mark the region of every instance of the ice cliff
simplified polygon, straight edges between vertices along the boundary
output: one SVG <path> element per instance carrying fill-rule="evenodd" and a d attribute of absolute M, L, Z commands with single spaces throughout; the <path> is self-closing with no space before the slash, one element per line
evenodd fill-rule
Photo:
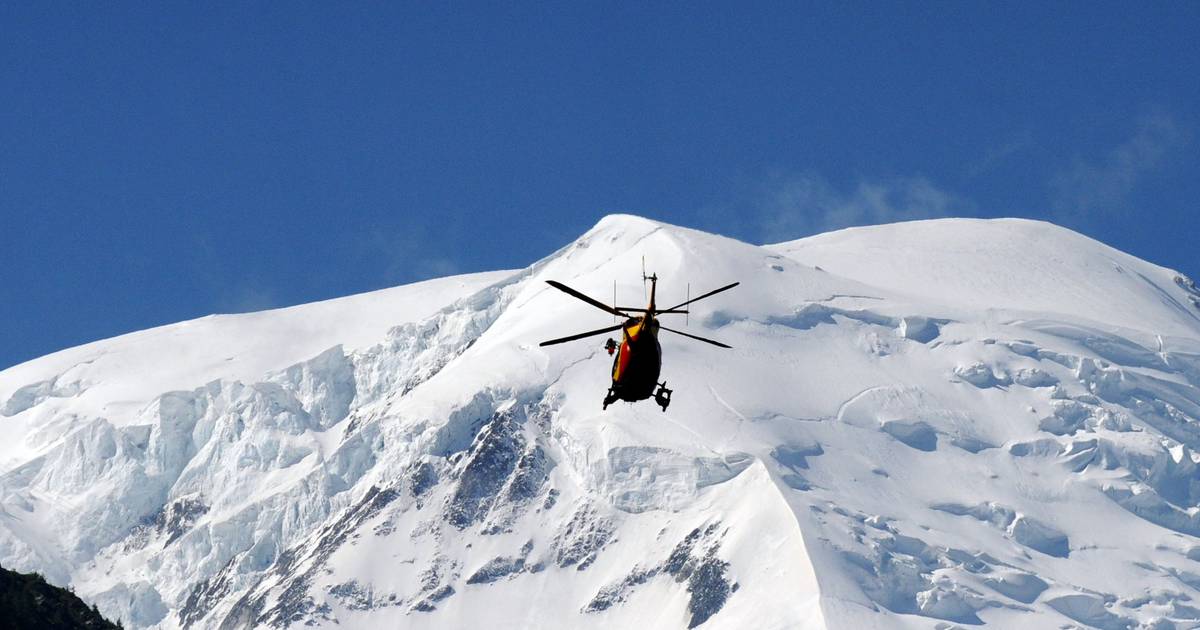
<path fill-rule="evenodd" d="M 526 269 L 454 277 L 288 309 L 194 320 L 69 349 L 0 372 L 0 566 L 41 573 L 133 628 L 356 627 L 455 628 L 944 628 L 984 624 L 1008 628 L 1195 628 L 1200 619 L 1200 292 L 1186 277 L 1050 224 L 1015 220 L 939 220 L 853 229 L 765 247 L 629 216 L 610 216 L 571 244 Z M 660 277 L 660 303 L 738 280 L 743 285 L 694 307 L 687 330 L 732 344 L 729 351 L 664 334 L 664 376 L 676 394 L 666 414 L 649 402 L 600 409 L 611 364 L 599 338 L 539 349 L 538 341 L 608 324 L 611 318 L 546 286 L 554 278 L 605 300 L 616 279 L 622 303 L 642 300 L 641 259 Z"/>

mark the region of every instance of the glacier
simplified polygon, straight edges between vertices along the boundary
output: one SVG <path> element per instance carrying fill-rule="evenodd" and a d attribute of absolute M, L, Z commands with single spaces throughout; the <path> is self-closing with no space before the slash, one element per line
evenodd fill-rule
<path fill-rule="evenodd" d="M 43 574 L 132 628 L 362 627 L 447 628 L 935 628 L 970 627 L 1195 628 L 1200 622 L 1200 290 L 1186 277 L 1052 224 L 1025 220 L 946 219 L 854 228 L 763 247 L 629 215 L 612 215 L 566 246 L 525 269 L 456 276 L 286 309 L 200 318 L 65 350 L 0 371 L 0 566 Z M 623 302 L 642 298 L 641 259 L 660 277 L 660 302 L 738 280 L 738 289 L 694 305 L 686 329 L 730 343 L 730 351 L 663 334 L 664 377 L 676 392 L 672 407 L 619 403 L 601 412 L 611 360 L 593 339 L 540 349 L 538 341 L 610 323 L 609 316 L 554 292 L 543 281 L 556 279 L 602 299 L 616 287 Z"/>

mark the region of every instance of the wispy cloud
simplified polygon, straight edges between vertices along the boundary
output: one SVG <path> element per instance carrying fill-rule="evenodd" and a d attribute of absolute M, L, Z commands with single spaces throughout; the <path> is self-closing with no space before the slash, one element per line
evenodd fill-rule
<path fill-rule="evenodd" d="M 785 177 L 776 176 L 762 186 L 758 214 L 763 242 L 777 242 L 848 227 L 971 214 L 973 210 L 972 204 L 952 193 L 945 191 L 923 177 L 901 177 L 871 181 L 861 180 L 848 189 L 840 189 L 819 175 L 809 173 Z"/>
<path fill-rule="evenodd" d="M 1050 182 L 1053 210 L 1058 220 L 1072 223 L 1105 218 L 1125 209 L 1128 198 L 1144 175 L 1158 167 L 1175 151 L 1190 142 L 1190 133 L 1169 114 L 1159 112 L 1141 117 L 1132 136 L 1095 161 L 1079 159 L 1069 168 L 1054 175 Z"/>
<path fill-rule="evenodd" d="M 1023 130 L 1010 138 L 1006 141 L 991 148 L 978 160 L 968 164 L 966 171 L 967 175 L 972 178 L 978 177 L 1013 159 L 1018 155 L 1036 145 L 1033 133 L 1028 130 Z"/>

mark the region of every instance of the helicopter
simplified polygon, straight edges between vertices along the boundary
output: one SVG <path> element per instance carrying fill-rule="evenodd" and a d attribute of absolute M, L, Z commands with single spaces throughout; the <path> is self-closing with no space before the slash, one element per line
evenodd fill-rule
<path fill-rule="evenodd" d="M 603 401 L 603 410 L 618 400 L 634 402 L 652 397 L 665 413 L 674 391 L 666 387 L 666 382 L 658 382 L 662 364 L 662 350 L 657 338 L 659 331 L 663 330 L 723 348 L 732 348 L 723 343 L 663 326 L 658 319 L 659 314 L 687 314 L 685 307 L 697 301 L 738 286 L 738 281 L 711 291 L 666 309 L 657 309 L 655 299 L 657 274 L 646 275 L 643 269 L 643 282 L 650 281 L 649 303 L 647 308 L 615 307 L 615 286 L 614 291 L 614 306 L 609 306 L 562 283 L 552 280 L 545 281 L 551 286 L 617 317 L 624 318 L 623 322 L 615 325 L 542 342 L 540 346 L 548 346 L 620 330 L 622 331 L 620 344 L 610 337 L 604 347 L 611 356 L 615 354 L 612 371 L 612 383 Z M 629 313 L 641 313 L 637 317 Z"/>

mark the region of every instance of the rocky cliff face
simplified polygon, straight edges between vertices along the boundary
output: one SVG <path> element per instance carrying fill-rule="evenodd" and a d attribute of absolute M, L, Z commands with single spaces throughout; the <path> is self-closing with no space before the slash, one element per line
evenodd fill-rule
<path fill-rule="evenodd" d="M 1200 295 L 1186 278 L 1048 224 L 947 220 L 848 231 L 764 248 L 632 217 L 609 217 L 575 242 L 525 270 L 455 278 L 281 311 L 187 322 L 69 350 L 0 372 L 0 424 L 10 439 L 0 447 L 0 564 L 44 573 L 134 628 L 213 628 L 320 626 L 486 627 L 927 627 L 987 623 L 999 626 L 1189 627 L 1200 623 L 1200 472 L 1200 307 Z M 664 334 L 664 377 L 677 393 L 667 413 L 648 403 L 600 408 L 610 362 L 597 339 L 542 349 L 537 341 L 604 325 L 611 317 L 547 288 L 543 280 L 557 279 L 604 299 L 617 279 L 622 303 L 641 298 L 641 256 L 660 277 L 660 303 L 740 279 L 743 286 L 694 307 L 688 330 L 733 344 L 728 351 Z M 989 243 L 984 254 L 959 246 L 967 242 Z"/>

